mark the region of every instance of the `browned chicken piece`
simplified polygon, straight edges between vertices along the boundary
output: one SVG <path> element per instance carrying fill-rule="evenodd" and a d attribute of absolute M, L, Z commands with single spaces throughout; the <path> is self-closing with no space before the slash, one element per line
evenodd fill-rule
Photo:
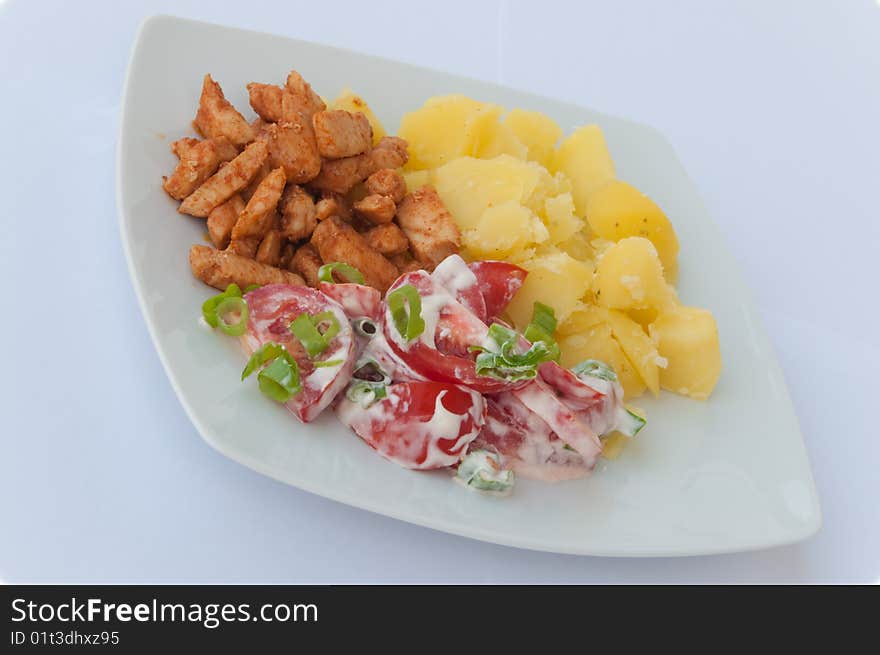
<path fill-rule="evenodd" d="M 422 268 L 421 264 L 416 260 L 412 256 L 408 251 L 389 256 L 389 260 L 396 265 L 401 274 L 418 270 Z"/>
<path fill-rule="evenodd" d="M 265 121 L 259 117 L 253 121 L 251 125 L 254 132 L 254 136 L 255 140 L 260 140 L 268 143 L 268 137 L 267 128 L 271 123 Z"/>
<path fill-rule="evenodd" d="M 273 170 L 267 158 L 249 184 L 241 191 L 241 195 L 245 202 L 249 201 L 258 187 L 269 174 Z"/>
<path fill-rule="evenodd" d="M 195 120 L 195 125 L 201 134 L 208 138 L 227 137 L 236 147 L 242 147 L 251 142 L 254 136 L 251 126 L 225 97 L 221 88 L 208 74 L 204 78 L 198 111 Z"/>
<path fill-rule="evenodd" d="M 258 244 L 272 227 L 275 220 L 275 211 L 285 186 L 286 180 L 283 169 L 277 167 L 260 184 L 240 215 L 233 228 L 230 247 L 238 241 L 248 239 L 256 239 Z"/>
<path fill-rule="evenodd" d="M 296 70 L 291 70 L 287 78 L 285 87 L 291 93 L 304 99 L 308 108 L 308 115 L 310 116 L 315 113 L 326 109 L 326 105 L 319 95 L 314 92 L 310 84 L 308 84 Z"/>
<path fill-rule="evenodd" d="M 282 167 L 285 171 L 288 181 L 295 183 L 309 182 L 319 174 L 321 167 L 321 160 L 318 153 L 313 130 L 310 122 L 301 117 L 294 121 L 271 124 L 267 126 L 270 161 L 273 167 Z"/>
<path fill-rule="evenodd" d="M 285 192 L 280 205 L 281 213 L 281 221 L 280 226 L 281 234 L 290 241 L 295 242 L 310 237 L 317 223 L 315 203 L 311 195 L 298 185 L 289 185 Z"/>
<path fill-rule="evenodd" d="M 322 192 L 327 191 L 346 195 L 352 188 L 371 174 L 375 169 L 368 152 L 355 156 L 341 159 L 329 160 L 323 160 L 319 174 L 310 182 L 309 186 Z"/>
<path fill-rule="evenodd" d="M 265 143 L 257 141 L 246 147 L 244 151 L 223 167 L 207 180 L 183 201 L 178 209 L 178 212 L 200 217 L 207 217 L 212 210 L 246 187 L 257 173 L 268 155 L 268 149 Z"/>
<path fill-rule="evenodd" d="M 406 236 L 396 224 L 392 223 L 388 223 L 383 225 L 378 225 L 365 232 L 364 236 L 367 242 L 373 249 L 386 256 L 396 255 L 407 251 L 409 246 L 409 242 Z"/>
<path fill-rule="evenodd" d="M 461 242 L 460 232 L 452 216 L 445 207 L 440 197 L 432 187 L 424 186 L 404 198 L 397 209 L 397 221 L 409 240 L 412 253 L 428 270 L 432 270 L 437 264 L 448 256 L 458 252 Z"/>
<path fill-rule="evenodd" d="M 398 171 L 388 168 L 384 168 L 377 171 L 368 177 L 365 182 L 365 188 L 369 194 L 377 194 L 391 197 L 395 203 L 399 203 L 406 194 L 407 190 L 406 184 L 404 178 Z"/>
<path fill-rule="evenodd" d="M 241 257 L 228 251 L 217 250 L 205 245 L 192 245 L 190 251 L 189 258 L 193 275 L 207 284 L 221 290 L 225 290 L 229 284 L 235 283 L 242 289 L 252 285 L 281 284 L 304 285 L 304 280 L 298 275 L 292 272 L 261 264 L 251 259 Z"/>
<path fill-rule="evenodd" d="M 171 150 L 179 159 L 183 159 L 190 148 L 194 147 L 201 142 L 199 139 L 188 137 L 184 137 L 171 143 Z"/>
<path fill-rule="evenodd" d="M 279 230 L 271 229 L 265 236 L 261 242 L 255 256 L 255 260 L 259 263 L 277 267 L 280 263 L 280 259 L 283 239 Z"/>
<path fill-rule="evenodd" d="M 335 159 L 353 156 L 368 151 L 372 144 L 372 129 L 368 120 L 364 114 L 360 112 L 353 113 L 343 110 L 326 110 L 315 113 L 312 117 L 312 122 L 316 137 L 319 154 L 325 158 Z"/>
<path fill-rule="evenodd" d="M 316 217 L 319 222 L 331 216 L 337 216 L 346 221 L 350 221 L 352 217 L 352 211 L 347 200 L 343 195 L 334 192 L 324 191 L 320 199 L 316 204 Z"/>
<path fill-rule="evenodd" d="M 188 139 L 177 141 L 172 145 L 172 149 L 180 158 L 179 162 L 171 176 L 164 180 L 163 187 L 169 195 L 177 200 L 181 200 L 192 193 L 215 172 L 222 163 L 229 161 L 237 156 L 237 150 L 227 138 L 223 137 L 200 141 Z"/>
<path fill-rule="evenodd" d="M 297 247 L 289 242 L 283 244 L 279 260 L 278 267 L 285 269 L 289 269 L 292 260 Z"/>
<path fill-rule="evenodd" d="M 317 287 L 319 282 L 318 276 L 318 272 L 323 263 L 322 259 L 315 247 L 308 243 L 299 247 L 295 252 L 289 264 L 289 268 L 303 277 L 307 284 L 312 287 Z"/>
<path fill-rule="evenodd" d="M 365 238 L 346 223 L 337 217 L 331 217 L 319 223 L 314 232 L 311 240 L 324 262 L 344 262 L 356 268 L 363 274 L 366 284 L 384 292 L 398 276 L 397 268 L 382 255 L 369 246 Z"/>
<path fill-rule="evenodd" d="M 398 137 L 384 136 L 371 152 L 371 162 L 374 167 L 373 172 L 382 169 L 396 169 L 402 167 L 408 160 L 408 145 L 406 141 Z"/>
<path fill-rule="evenodd" d="M 247 85 L 250 105 L 254 110 L 264 121 L 272 123 L 281 120 L 282 114 L 282 97 L 284 90 L 278 86 L 252 82 Z"/>
<path fill-rule="evenodd" d="M 226 249 L 226 251 L 241 257 L 249 259 L 255 259 L 260 242 L 259 237 L 245 237 L 235 240 L 231 240 Z"/>
<path fill-rule="evenodd" d="M 235 194 L 228 200 L 212 210 L 208 216 L 207 221 L 207 228 L 212 242 L 217 249 L 225 249 L 229 244 L 233 228 L 240 214 L 245 209 L 245 203 L 240 194 Z"/>
<path fill-rule="evenodd" d="M 377 225 L 389 223 L 393 220 L 396 212 L 396 206 L 394 200 L 388 196 L 375 194 L 367 196 L 353 204 L 353 208 L 356 215 L 373 225 Z"/>

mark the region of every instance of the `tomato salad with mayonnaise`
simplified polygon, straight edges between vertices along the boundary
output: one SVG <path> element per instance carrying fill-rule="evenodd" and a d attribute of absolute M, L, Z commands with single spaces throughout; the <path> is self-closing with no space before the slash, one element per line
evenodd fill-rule
<path fill-rule="evenodd" d="M 552 336 L 557 323 L 552 309 L 536 302 L 532 323 L 520 334 L 503 319 L 503 312 L 528 275 L 524 269 L 503 261 L 467 262 L 452 254 L 430 273 L 420 270 L 401 275 L 382 298 L 378 290 L 365 285 L 358 271 L 345 263 L 323 265 L 318 289 L 281 283 L 243 290 L 234 284 L 202 305 L 206 323 L 240 339 L 250 358 L 242 374 L 242 381 L 255 376 L 262 393 L 285 406 L 301 421 L 308 424 L 329 407 L 355 434 L 386 459 L 409 469 L 451 469 L 457 481 L 473 489 L 499 494 L 510 493 L 516 475 L 549 481 L 581 477 L 591 472 L 602 449 L 602 439 L 616 431 L 634 437 L 646 420 L 622 404 L 623 392 L 611 367 L 592 359 L 567 370 L 556 363 L 560 352 Z"/>

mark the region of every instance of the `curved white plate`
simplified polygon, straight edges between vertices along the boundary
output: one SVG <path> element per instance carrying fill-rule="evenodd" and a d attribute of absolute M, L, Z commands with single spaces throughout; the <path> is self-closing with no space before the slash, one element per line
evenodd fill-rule
<path fill-rule="evenodd" d="M 229 457 L 264 474 L 306 490 L 365 509 L 455 534 L 520 547 L 568 553 L 629 556 L 706 554 L 768 547 L 807 538 L 820 527 L 820 510 L 801 435 L 776 358 L 736 266 L 669 144 L 654 129 L 587 109 L 489 84 L 311 43 L 168 17 L 155 17 L 144 23 L 134 48 L 126 82 L 118 156 L 118 197 L 121 233 L 133 281 L 155 346 L 184 408 L 205 440 Z M 725 367 L 711 402 L 699 403 L 668 394 L 642 403 L 649 413 L 649 427 L 617 462 L 602 463 L 590 479 L 550 485 L 520 480 L 513 496 L 506 499 L 480 496 L 451 483 L 447 474 L 410 472 L 383 460 L 328 415 L 307 428 L 258 392 L 256 385 L 238 382 L 244 359 L 235 340 L 205 331 L 197 322 L 200 303 L 212 292 L 191 276 L 187 259 L 189 245 L 205 241 L 204 221 L 176 214 L 176 205 L 161 191 L 160 178 L 174 167 L 169 141 L 190 133 L 203 74 L 210 71 L 239 109 L 250 114 L 245 87 L 249 81 L 280 82 L 293 66 L 322 93 L 330 96 L 351 85 L 370 102 L 386 126 L 395 129 L 403 113 L 421 105 L 428 96 L 456 92 L 503 105 L 545 111 L 567 129 L 594 121 L 604 129 L 621 178 L 630 181 L 655 199 L 671 217 L 681 240 L 681 297 L 688 303 L 712 309 L 719 323 Z"/>

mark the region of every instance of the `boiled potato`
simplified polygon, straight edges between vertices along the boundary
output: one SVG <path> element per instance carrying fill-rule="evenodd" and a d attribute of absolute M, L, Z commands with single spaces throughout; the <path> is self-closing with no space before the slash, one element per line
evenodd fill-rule
<path fill-rule="evenodd" d="M 368 120 L 372 129 L 372 139 L 373 145 L 377 144 L 387 133 L 378 118 L 371 109 L 363 98 L 356 94 L 350 89 L 346 89 L 331 103 L 326 103 L 332 109 L 337 109 L 352 112 L 362 112 Z"/>
<path fill-rule="evenodd" d="M 617 341 L 613 338 L 610 326 L 606 323 L 599 323 L 579 333 L 561 338 L 558 342 L 561 350 L 560 364 L 569 368 L 587 359 L 595 359 L 606 363 L 614 369 L 624 390 L 624 398 L 633 398 L 643 393 L 646 387 L 644 382 L 624 353 Z"/>
<path fill-rule="evenodd" d="M 717 325 L 711 312 L 699 308 L 679 306 L 660 314 L 649 327 L 649 332 L 657 347 L 659 354 L 667 360 L 666 368 L 660 370 L 660 385 L 665 389 L 700 400 L 707 399 L 718 381 L 722 365 Z"/>
<path fill-rule="evenodd" d="M 614 166 L 601 129 L 595 125 L 589 125 L 577 129 L 559 145 L 553 156 L 552 171 L 561 172 L 572 181 L 573 195 L 578 215 L 586 216 L 589 197 L 593 192 L 612 181 L 615 175 Z"/>
<path fill-rule="evenodd" d="M 605 308 L 583 303 L 579 303 L 564 321 L 559 322 L 557 327 L 556 334 L 559 337 L 568 336 L 582 332 L 591 327 L 600 324 L 608 322 L 609 310 Z"/>
<path fill-rule="evenodd" d="M 655 396 L 659 395 L 660 385 L 658 364 L 666 364 L 659 356 L 657 349 L 651 337 L 636 323 L 619 311 L 611 310 L 608 314 L 607 320 L 612 332 L 613 337 L 618 341 L 624 353 L 648 388 Z"/>
<path fill-rule="evenodd" d="M 473 156 L 483 159 L 490 159 L 502 154 L 510 155 L 525 161 L 528 152 L 527 148 L 510 128 L 498 121 L 502 110 L 499 106 L 490 105 L 486 110 L 476 112 L 471 119 L 470 128 L 474 134 Z"/>
<path fill-rule="evenodd" d="M 484 259 L 495 259 L 504 258 L 529 243 L 539 243 L 548 239 L 547 229 L 540 220 L 518 202 L 512 201 L 486 208 L 474 227 L 463 232 L 463 244 L 471 258 Z"/>
<path fill-rule="evenodd" d="M 503 125 L 508 128 L 527 149 L 526 157 L 530 160 L 535 161 L 546 167 L 551 165 L 555 145 L 562 136 L 562 130 L 551 118 L 539 112 L 513 109 L 503 118 Z"/>
<path fill-rule="evenodd" d="M 410 193 L 426 185 L 432 184 L 432 171 L 428 170 L 417 170 L 415 171 L 404 171 L 403 174 L 404 180 L 406 184 L 407 192 Z"/>
<path fill-rule="evenodd" d="M 584 228 L 584 221 L 575 214 L 575 207 L 571 193 L 563 193 L 555 196 L 544 198 L 544 215 L 551 243 L 558 244 L 567 241 Z"/>
<path fill-rule="evenodd" d="M 588 200 L 586 208 L 586 217 L 594 234 L 599 237 L 615 241 L 632 236 L 639 236 L 647 238 L 654 244 L 664 268 L 667 279 L 674 280 L 677 272 L 677 259 L 679 244 L 674 230 L 669 220 L 660 208 L 648 197 L 631 185 L 621 181 L 613 181 L 592 193 Z"/>
<path fill-rule="evenodd" d="M 398 132 L 398 136 L 408 141 L 409 159 L 406 165 L 407 170 L 415 170 L 436 167 L 460 157 L 473 154 L 475 134 L 470 124 L 472 119 L 476 119 L 479 128 L 479 119 L 485 115 L 485 105 L 462 95 L 432 97 L 419 110 L 406 114 L 402 119 Z"/>
<path fill-rule="evenodd" d="M 592 265 L 576 260 L 564 252 L 558 252 L 540 256 L 520 264 L 529 272 L 522 287 L 513 298 L 507 310 L 518 329 L 524 329 L 531 320 L 534 302 L 539 301 L 553 308 L 558 321 L 564 321 L 577 305 L 588 289 L 593 272 Z"/>
<path fill-rule="evenodd" d="M 558 248 L 575 258 L 584 261 L 596 259 L 596 253 L 590 243 L 590 237 L 586 230 L 581 230 L 558 244 Z"/>
<path fill-rule="evenodd" d="M 597 303 L 603 306 L 616 309 L 646 308 L 663 308 L 670 304 L 674 297 L 663 276 L 662 266 L 654 246 L 648 239 L 641 237 L 629 237 L 618 242 L 606 250 L 597 263 L 596 272 L 593 287 Z"/>
<path fill-rule="evenodd" d="M 432 176 L 435 188 L 446 206 L 462 230 L 474 228 L 485 210 L 489 207 L 513 201 L 520 203 L 534 192 L 539 183 L 541 172 L 540 166 L 519 160 L 509 155 L 502 155 L 490 160 L 482 160 L 471 157 L 460 157 L 436 169 Z"/>
<path fill-rule="evenodd" d="M 604 459 L 613 460 L 617 459 L 631 439 L 620 432 L 613 432 L 612 434 L 602 439 L 602 450 L 601 455 Z"/>

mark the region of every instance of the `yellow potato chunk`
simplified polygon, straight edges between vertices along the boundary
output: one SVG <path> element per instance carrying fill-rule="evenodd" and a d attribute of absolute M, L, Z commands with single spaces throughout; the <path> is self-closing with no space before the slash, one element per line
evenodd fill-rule
<path fill-rule="evenodd" d="M 632 236 L 639 236 L 647 238 L 654 244 L 669 280 L 674 280 L 677 272 L 677 259 L 679 245 L 673 226 L 660 208 L 648 197 L 631 185 L 621 181 L 614 181 L 590 194 L 586 209 L 586 217 L 594 234 L 601 238 L 616 241 Z"/>
<path fill-rule="evenodd" d="M 553 308 L 558 321 L 564 321 L 575 308 L 580 300 L 588 290 L 593 270 L 591 264 L 578 261 L 562 251 L 537 257 L 521 264 L 529 272 L 522 287 L 516 294 L 508 307 L 508 313 L 518 329 L 526 328 L 531 319 L 534 301 L 539 301 Z"/>
<path fill-rule="evenodd" d="M 582 216 L 586 215 L 589 195 L 614 179 L 614 166 L 601 129 L 595 125 L 589 125 L 577 129 L 559 145 L 554 154 L 552 168 L 554 172 L 561 172 L 572 181 L 573 189 L 573 197 L 578 214 Z"/>
<path fill-rule="evenodd" d="M 543 223 L 527 209 L 514 201 L 486 208 L 474 228 L 463 232 L 463 244 L 472 258 L 495 259 L 503 258 L 531 243 L 547 240 L 547 231 Z"/>
<path fill-rule="evenodd" d="M 330 109 L 337 109 L 352 112 L 360 112 L 364 114 L 371 125 L 372 131 L 372 142 L 375 146 L 387 133 L 384 128 L 379 119 L 368 105 L 365 100 L 350 89 L 345 89 L 329 106 Z"/>
<path fill-rule="evenodd" d="M 580 333 L 593 326 L 608 322 L 609 310 L 605 308 L 587 304 L 579 303 L 564 321 L 559 322 L 556 332 L 557 337 L 562 337 Z"/>
<path fill-rule="evenodd" d="M 503 110 L 497 105 L 487 105 L 474 113 L 470 119 L 469 126 L 474 138 L 472 155 L 482 159 L 490 159 L 502 154 L 507 154 L 525 161 L 528 150 L 526 146 L 521 142 L 510 128 L 500 123 L 499 118 Z"/>
<path fill-rule="evenodd" d="M 593 287 L 597 303 L 602 306 L 617 309 L 646 308 L 662 308 L 668 305 L 674 297 L 663 276 L 662 266 L 654 246 L 648 239 L 640 237 L 630 237 L 622 240 L 607 249 L 598 261 Z"/>
<path fill-rule="evenodd" d="M 410 155 L 406 168 L 412 170 L 438 167 L 458 157 L 473 154 L 476 136 L 475 131 L 482 127 L 481 120 L 486 120 L 487 112 L 487 105 L 461 95 L 431 97 L 421 108 L 404 116 L 399 127 L 398 136 L 408 142 Z"/>
<path fill-rule="evenodd" d="M 546 198 L 544 202 L 544 213 L 551 243 L 557 244 L 567 241 L 583 229 L 584 224 L 583 220 L 575 214 L 575 207 L 571 193 L 563 193 L 558 195 Z"/>
<path fill-rule="evenodd" d="M 561 351 L 560 365 L 569 368 L 587 359 L 595 359 L 606 363 L 614 369 L 624 390 L 624 397 L 628 399 L 639 395 L 645 391 L 645 383 L 635 370 L 632 364 L 625 355 L 618 342 L 613 338 L 610 326 L 605 322 L 591 327 L 580 333 L 567 336 L 557 341 Z"/>
<path fill-rule="evenodd" d="M 649 327 L 649 332 L 657 347 L 659 354 L 667 360 L 667 367 L 660 371 L 660 386 L 665 389 L 700 400 L 707 399 L 718 381 L 722 364 L 717 326 L 714 317 L 708 310 L 691 307 L 679 306 L 660 314 Z"/>
<path fill-rule="evenodd" d="M 432 175 L 435 188 L 459 226 L 463 230 L 475 227 L 484 211 L 490 207 L 513 201 L 522 204 L 534 194 L 542 177 L 542 172 L 549 177 L 539 166 L 519 160 L 509 155 L 502 155 L 490 160 L 483 160 L 471 157 L 461 157 L 435 170 Z"/>
<path fill-rule="evenodd" d="M 503 123 L 527 149 L 526 157 L 530 160 L 535 161 L 546 167 L 551 165 L 555 145 L 562 136 L 562 130 L 551 118 L 539 112 L 513 109 L 505 116 Z"/>
<path fill-rule="evenodd" d="M 614 460 L 618 458 L 625 448 L 631 438 L 619 432 L 613 432 L 611 435 L 602 439 L 602 448 L 601 457 L 610 460 Z"/>
<path fill-rule="evenodd" d="M 659 364 L 665 365 L 665 361 L 660 358 L 655 344 L 642 327 L 619 311 L 611 310 L 608 314 L 608 323 L 611 328 L 613 337 L 618 341 L 624 353 L 633 365 L 636 371 L 648 388 L 655 396 L 659 395 L 660 386 L 659 379 Z"/>
<path fill-rule="evenodd" d="M 432 171 L 428 170 L 419 170 L 415 171 L 404 171 L 403 174 L 404 180 L 406 185 L 407 193 L 411 193 L 416 190 L 426 185 L 432 184 Z"/>

